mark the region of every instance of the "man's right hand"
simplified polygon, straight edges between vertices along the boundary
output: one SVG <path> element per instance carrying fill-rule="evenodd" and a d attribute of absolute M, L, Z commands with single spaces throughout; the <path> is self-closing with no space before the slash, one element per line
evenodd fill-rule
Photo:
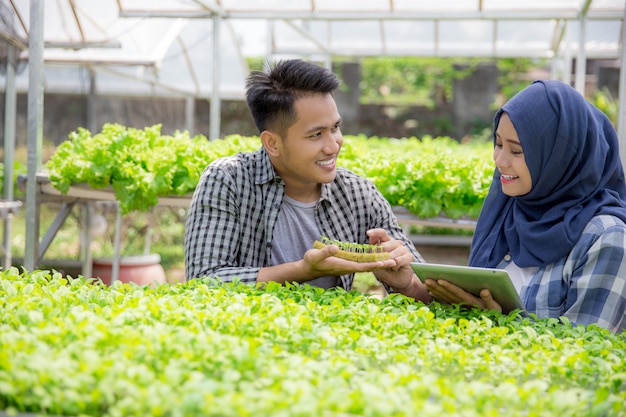
<path fill-rule="evenodd" d="M 396 260 L 390 259 L 373 262 L 359 262 L 346 260 L 335 256 L 340 250 L 337 245 L 329 245 L 319 249 L 309 249 L 304 255 L 302 260 L 266 267 L 260 268 L 257 277 L 258 283 L 273 281 L 281 283 L 290 282 L 298 282 L 303 283 L 324 276 L 339 276 L 359 272 L 371 272 L 382 269 L 390 268 L 396 266 Z"/>
<path fill-rule="evenodd" d="M 339 252 L 340 248 L 336 245 L 328 245 L 320 249 L 311 249 L 306 252 L 303 259 L 301 260 L 303 273 L 309 280 L 324 276 L 338 276 L 358 272 L 372 272 L 380 269 L 391 268 L 397 264 L 393 259 L 371 262 L 359 262 L 347 260 L 334 256 Z"/>

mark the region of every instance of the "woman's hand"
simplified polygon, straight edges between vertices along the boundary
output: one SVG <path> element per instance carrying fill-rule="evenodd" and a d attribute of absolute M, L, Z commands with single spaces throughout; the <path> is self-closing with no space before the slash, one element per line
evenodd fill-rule
<path fill-rule="evenodd" d="M 502 313 L 502 308 L 493 298 L 489 290 L 485 289 L 481 290 L 479 298 L 457 286 L 445 280 L 441 280 L 426 279 L 424 284 L 429 293 L 434 299 L 445 302 L 449 304 L 460 304 L 478 307 L 487 310 L 496 310 Z"/>

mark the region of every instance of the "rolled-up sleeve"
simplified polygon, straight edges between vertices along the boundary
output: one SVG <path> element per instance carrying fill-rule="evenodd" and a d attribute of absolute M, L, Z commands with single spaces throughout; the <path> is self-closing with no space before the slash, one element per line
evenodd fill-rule
<path fill-rule="evenodd" d="M 610 216 L 599 216 L 594 219 L 581 238 L 573 252 L 574 266 L 564 308 L 564 315 L 573 322 L 584 325 L 597 324 L 614 332 L 620 332 L 626 329 L 625 317 L 626 313 L 626 228 L 623 223 Z M 588 248 L 583 254 L 580 249 L 584 247 Z"/>

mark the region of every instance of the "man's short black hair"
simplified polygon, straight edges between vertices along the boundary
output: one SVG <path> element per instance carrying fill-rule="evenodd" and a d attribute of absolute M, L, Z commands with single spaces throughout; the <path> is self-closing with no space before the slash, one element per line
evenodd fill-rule
<path fill-rule="evenodd" d="M 273 130 L 283 137 L 287 130 L 296 120 L 294 105 L 295 101 L 304 96 L 317 93 L 325 93 L 334 94 L 341 82 L 336 75 L 326 68 L 317 64 L 299 59 L 280 61 L 266 71 L 252 71 L 246 81 L 246 100 L 255 123 L 260 132 L 267 130 Z"/>

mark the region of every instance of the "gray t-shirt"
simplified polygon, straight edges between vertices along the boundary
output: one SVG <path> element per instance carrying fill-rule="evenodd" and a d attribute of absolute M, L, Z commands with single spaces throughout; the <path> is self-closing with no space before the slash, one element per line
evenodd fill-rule
<path fill-rule="evenodd" d="M 300 202 L 284 195 L 281 207 L 273 233 L 271 257 L 271 263 L 274 265 L 301 260 L 307 250 L 311 249 L 315 240 L 319 240 L 320 236 L 320 232 L 315 221 L 315 207 L 318 202 L 306 203 Z M 305 283 L 316 287 L 329 288 L 334 287 L 338 285 L 338 277 L 334 276 L 327 276 L 308 281 Z"/>

